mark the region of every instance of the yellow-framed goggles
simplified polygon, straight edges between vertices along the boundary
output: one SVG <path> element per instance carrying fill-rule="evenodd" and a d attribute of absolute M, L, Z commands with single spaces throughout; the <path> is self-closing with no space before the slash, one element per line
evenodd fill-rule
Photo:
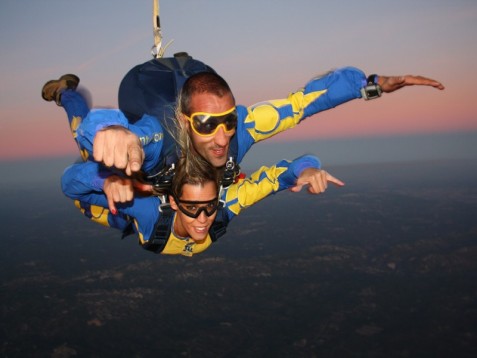
<path fill-rule="evenodd" d="M 183 115 L 190 121 L 193 131 L 197 134 L 203 136 L 211 136 L 215 134 L 218 130 L 218 128 L 222 126 L 225 132 L 225 133 L 229 133 L 236 129 L 237 125 L 238 118 L 236 108 L 235 106 L 225 112 L 219 113 L 195 112 L 189 116 Z"/>

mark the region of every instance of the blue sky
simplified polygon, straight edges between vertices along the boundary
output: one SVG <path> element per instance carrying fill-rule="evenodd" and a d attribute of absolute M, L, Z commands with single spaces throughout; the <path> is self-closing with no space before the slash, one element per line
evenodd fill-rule
<path fill-rule="evenodd" d="M 353 65 L 368 73 L 391 75 L 406 74 L 422 74 L 442 81 L 447 86 L 444 92 L 420 88 L 410 88 L 369 103 L 355 101 L 311 119 L 277 140 L 311 139 L 463 131 L 477 131 L 477 106 L 474 93 L 477 80 L 477 47 L 473 38 L 477 32 L 477 2 L 469 0 L 445 1 L 325 1 L 308 0 L 286 1 L 250 1 L 163 0 L 159 2 L 164 41 L 174 40 L 165 55 L 185 51 L 212 66 L 227 79 L 240 103 L 249 104 L 270 98 L 281 98 L 300 87 L 313 76 L 335 67 Z M 133 66 L 151 59 L 150 49 L 153 44 L 152 25 L 152 0 L 118 1 L 3 0 L 0 5 L 0 71 L 2 79 L 0 87 L 0 158 L 29 157 L 70 154 L 75 151 L 61 108 L 42 100 L 40 94 L 43 83 L 64 73 L 76 73 L 92 94 L 94 106 L 117 106 L 117 89 L 123 76 Z"/>

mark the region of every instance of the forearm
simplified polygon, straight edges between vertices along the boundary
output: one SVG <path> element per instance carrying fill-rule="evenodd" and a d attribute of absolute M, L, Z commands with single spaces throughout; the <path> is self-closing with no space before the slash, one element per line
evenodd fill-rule
<path fill-rule="evenodd" d="M 366 78 L 364 74 L 361 70 L 351 67 L 345 67 L 333 71 L 309 81 L 302 89 L 291 94 L 285 99 L 265 101 L 249 107 L 244 122 L 244 128 L 255 142 L 268 138 L 278 133 L 296 126 L 299 122 L 308 117 L 323 111 L 330 109 L 354 99 L 361 97 L 361 89 L 366 83 Z"/>
<path fill-rule="evenodd" d="M 74 164 L 64 170 L 61 180 L 62 190 L 65 195 L 70 198 L 88 202 L 92 204 L 99 204 L 96 202 L 90 202 L 89 199 L 90 195 L 95 194 L 103 194 L 103 187 L 105 178 L 112 174 L 103 169 L 100 164 L 89 161 L 87 162 Z"/>
<path fill-rule="evenodd" d="M 120 229 L 122 231 L 126 229 L 130 223 L 129 217 L 121 212 L 116 215 L 112 215 L 108 208 L 107 199 L 102 190 L 105 176 L 103 178 L 99 173 L 101 169 L 99 164 L 94 162 L 85 162 L 72 165 L 65 170 L 61 180 L 62 189 L 65 195 L 74 200 L 75 204 L 85 217 L 104 226 Z"/>
<path fill-rule="evenodd" d="M 147 171 L 156 165 L 162 150 L 164 138 L 164 133 L 162 127 L 157 119 L 151 116 L 145 115 L 138 121 L 134 124 L 129 124 L 125 116 L 121 111 L 108 109 L 102 110 L 92 110 L 83 121 L 77 131 L 77 139 L 82 149 L 86 150 L 91 158 L 93 153 L 93 145 L 96 134 L 100 131 L 105 130 L 114 130 L 115 127 L 122 127 L 137 137 L 144 151 L 145 157 L 143 165 L 145 170 Z M 124 145 L 124 143 L 108 143 L 113 146 L 120 145 Z"/>
<path fill-rule="evenodd" d="M 361 98 L 361 90 L 366 84 L 366 75 L 360 70 L 353 67 L 344 67 L 330 72 L 323 76 L 314 79 L 307 83 L 302 91 L 304 99 L 303 104 L 299 108 L 303 108 L 303 117 L 302 119 L 315 114 L 335 107 L 357 98 Z"/>
<path fill-rule="evenodd" d="M 108 209 L 108 201 L 103 191 L 104 179 L 113 174 L 99 164 L 94 162 L 86 162 L 84 163 L 74 164 L 66 169 L 62 177 L 62 189 L 66 196 L 77 201 L 77 205 L 85 215 L 92 220 L 107 226 L 124 229 L 126 217 L 134 218 L 136 229 L 138 233 L 141 244 L 148 241 L 153 233 L 154 226 L 159 216 L 159 210 L 160 200 L 156 197 L 136 197 L 132 202 L 123 204 L 117 202 L 116 206 L 118 211 L 116 215 L 112 215 Z"/>
<path fill-rule="evenodd" d="M 232 215 L 228 216 L 238 215 L 241 210 L 258 202 L 268 196 L 291 187 L 295 185 L 298 178 L 302 171 L 308 168 L 320 168 L 320 163 L 317 157 L 310 155 L 306 155 L 296 159 L 293 161 L 283 160 L 271 167 L 262 167 L 254 173 L 248 178 L 230 186 L 223 195 L 227 208 Z"/>

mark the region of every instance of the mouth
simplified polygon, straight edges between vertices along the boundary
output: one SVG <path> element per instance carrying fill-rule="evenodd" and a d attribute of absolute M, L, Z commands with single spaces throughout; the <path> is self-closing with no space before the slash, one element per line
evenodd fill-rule
<path fill-rule="evenodd" d="M 227 151 L 226 152 L 226 147 L 215 147 L 211 149 L 212 154 L 216 157 L 220 158 L 226 155 Z"/>
<path fill-rule="evenodd" d="M 204 234 L 208 232 L 209 228 L 209 226 L 195 226 L 194 229 L 196 232 L 196 233 L 200 234 Z"/>

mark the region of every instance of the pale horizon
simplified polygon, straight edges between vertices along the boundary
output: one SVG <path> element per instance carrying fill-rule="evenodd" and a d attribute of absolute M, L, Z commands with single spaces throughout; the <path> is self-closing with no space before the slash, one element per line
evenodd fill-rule
<path fill-rule="evenodd" d="M 267 99 L 282 98 L 301 87 L 312 77 L 336 67 L 355 66 L 369 74 L 374 73 L 385 75 L 419 74 L 439 80 L 447 87 L 444 91 L 420 87 L 406 88 L 373 101 L 356 100 L 308 119 L 302 124 L 278 137 L 272 141 L 292 141 L 456 133 L 477 132 L 477 105 L 474 98 L 474 85 L 477 81 L 477 48 L 472 37 L 477 31 L 477 3 L 461 0 L 453 2 L 439 1 L 363 2 L 327 3 L 304 0 L 296 2 L 247 1 L 220 3 L 203 0 L 191 1 L 160 1 L 160 11 L 164 42 L 175 40 L 166 51 L 166 56 L 183 51 L 210 65 L 228 81 L 239 104 L 249 105 Z M 146 0 L 118 4 L 111 0 L 96 2 L 65 2 L 48 0 L 19 2 L 7 1 L 0 4 L 0 22 L 2 54 L 0 61 L 0 160 L 38 158 L 75 154 L 76 148 L 70 134 L 63 109 L 42 100 L 40 92 L 44 83 L 65 73 L 76 73 L 81 79 L 81 84 L 91 91 L 94 106 L 116 107 L 118 86 L 123 77 L 133 66 L 151 60 L 150 49 L 153 43 L 152 28 L 152 1 Z"/>

